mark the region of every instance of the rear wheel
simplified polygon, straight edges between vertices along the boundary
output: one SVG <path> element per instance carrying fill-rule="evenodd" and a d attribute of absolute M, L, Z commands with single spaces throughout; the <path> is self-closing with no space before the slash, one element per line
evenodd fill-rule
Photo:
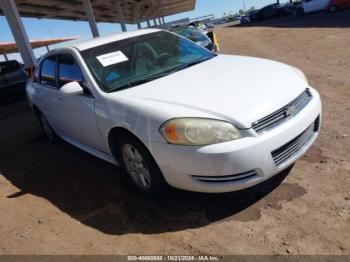
<path fill-rule="evenodd" d="M 119 155 L 119 159 L 123 167 L 133 183 L 142 193 L 149 195 L 158 196 L 163 192 L 167 185 L 159 168 L 157 164 L 148 150 L 142 143 L 135 138 L 129 135 L 123 135 L 119 138 L 121 142 L 120 141 L 118 148 Z"/>

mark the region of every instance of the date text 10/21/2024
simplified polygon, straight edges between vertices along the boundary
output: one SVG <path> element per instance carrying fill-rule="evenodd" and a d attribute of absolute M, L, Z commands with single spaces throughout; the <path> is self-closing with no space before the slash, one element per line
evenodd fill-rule
<path fill-rule="evenodd" d="M 220 257 L 216 256 L 209 256 L 205 255 L 201 256 L 180 256 L 173 255 L 169 256 L 129 256 L 127 257 L 128 261 L 219 261 L 220 259 Z"/>

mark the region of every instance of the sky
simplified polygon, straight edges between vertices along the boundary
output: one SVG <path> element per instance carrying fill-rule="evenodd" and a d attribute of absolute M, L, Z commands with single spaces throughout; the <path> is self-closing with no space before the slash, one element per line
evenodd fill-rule
<path fill-rule="evenodd" d="M 79 36 L 83 39 L 92 38 L 90 28 L 87 22 L 44 19 L 26 18 L 22 18 L 25 29 L 30 40 L 60 37 Z M 183 18 L 194 18 L 206 15 L 213 14 L 217 17 L 222 17 L 224 13 L 236 13 L 238 10 L 243 9 L 243 1 L 247 9 L 253 6 L 259 8 L 268 4 L 276 2 L 275 0 L 197 0 L 195 10 L 171 16 L 165 17 L 165 22 L 169 22 L 175 20 Z M 0 42 L 5 42 L 14 41 L 12 34 L 4 16 L 0 16 Z M 101 35 L 106 35 L 121 32 L 120 24 L 102 23 L 98 23 L 98 27 Z M 44 48 L 34 49 L 35 56 L 39 57 L 46 53 L 46 49 Z M 14 59 L 21 60 L 19 54 L 11 54 L 8 59 Z M 127 30 L 135 30 L 137 29 L 136 25 L 127 25 Z M 0 54 L 0 62 L 4 59 Z M 142 27 L 146 27 L 146 24 L 142 24 Z M 54 49 L 55 45 L 49 47 Z"/>

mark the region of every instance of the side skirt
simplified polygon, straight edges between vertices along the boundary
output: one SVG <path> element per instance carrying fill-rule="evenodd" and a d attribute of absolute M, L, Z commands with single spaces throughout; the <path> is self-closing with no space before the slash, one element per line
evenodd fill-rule
<path fill-rule="evenodd" d="M 104 160 L 115 165 L 119 166 L 120 164 L 110 155 L 100 151 L 81 143 L 77 142 L 74 140 L 66 136 L 59 134 L 60 137 L 67 142 L 80 149 L 96 157 Z"/>

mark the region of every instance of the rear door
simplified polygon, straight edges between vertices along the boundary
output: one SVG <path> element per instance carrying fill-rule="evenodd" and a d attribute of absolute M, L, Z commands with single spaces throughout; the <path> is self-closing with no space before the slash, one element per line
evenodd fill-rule
<path fill-rule="evenodd" d="M 56 77 L 57 69 L 57 63 L 58 55 L 52 55 L 43 60 L 39 67 L 36 71 L 33 81 L 33 86 L 35 90 L 35 104 L 45 116 L 49 122 L 52 127 L 56 130 L 58 125 L 58 120 L 55 112 L 55 108 L 57 101 L 57 97 L 59 92 L 57 82 L 57 75 Z"/>

